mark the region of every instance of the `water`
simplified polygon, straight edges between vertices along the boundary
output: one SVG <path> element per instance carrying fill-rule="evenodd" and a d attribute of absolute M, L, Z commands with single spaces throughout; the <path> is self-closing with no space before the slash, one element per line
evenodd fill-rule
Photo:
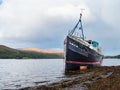
<path fill-rule="evenodd" d="M 120 64 L 120 59 L 104 59 L 102 65 L 103 66 L 119 66 Z"/>
<path fill-rule="evenodd" d="M 60 80 L 65 77 L 64 72 L 64 60 L 62 59 L 35 59 L 27 60 L 27 59 L 25 60 L 21 59 L 23 60 L 11 59 L 0 59 L 0 90 L 7 89 L 19 89 L 19 88 L 35 86 L 49 83 L 55 82 Z M 120 64 L 120 60 L 118 59 L 109 59 L 111 60 L 106 59 L 104 60 L 103 61 L 103 66 L 115 66 Z"/>
<path fill-rule="evenodd" d="M 39 84 L 43 84 L 53 82 L 61 79 L 59 78 L 64 76 L 64 64 L 63 60 L 59 59 L 43 59 L 39 60 L 41 59 L 33 60 L 35 59 L 31 60 L 14 60 L 8 59 L 10 60 L 0 60 L 0 90 L 3 89 L 15 89 L 23 87 L 34 86 Z"/>

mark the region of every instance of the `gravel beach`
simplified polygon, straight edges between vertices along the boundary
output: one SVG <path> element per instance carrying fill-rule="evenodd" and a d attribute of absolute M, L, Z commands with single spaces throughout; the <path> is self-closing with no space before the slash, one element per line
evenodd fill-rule
<path fill-rule="evenodd" d="M 120 88 L 120 66 L 112 66 L 108 67 L 104 66 L 105 67 L 97 67 L 90 69 L 89 69 L 82 71 L 71 71 L 65 72 L 66 76 L 67 77 L 62 80 L 61 81 L 50 84 L 33 87 L 28 87 L 19 89 L 22 90 L 119 90 Z"/>

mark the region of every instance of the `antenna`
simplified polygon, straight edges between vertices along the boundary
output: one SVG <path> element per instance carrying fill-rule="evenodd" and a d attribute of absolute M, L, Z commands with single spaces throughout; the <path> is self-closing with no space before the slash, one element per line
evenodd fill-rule
<path fill-rule="evenodd" d="M 80 16 L 80 20 L 81 22 L 82 14 L 85 9 L 81 9 Z"/>
<path fill-rule="evenodd" d="M 82 8 L 81 11 L 82 14 L 85 9 Z"/>

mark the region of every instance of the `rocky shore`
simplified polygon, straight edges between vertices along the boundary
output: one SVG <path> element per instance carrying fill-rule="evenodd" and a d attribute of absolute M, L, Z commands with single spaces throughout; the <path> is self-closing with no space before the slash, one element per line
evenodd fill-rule
<path fill-rule="evenodd" d="M 58 82 L 50 84 L 44 85 L 34 87 L 30 87 L 19 89 L 22 90 L 119 90 L 120 88 L 120 66 L 113 66 L 109 67 L 103 66 L 105 67 L 97 67 L 90 69 L 89 69 L 82 71 L 73 71 L 65 72 L 66 77 L 62 80 Z"/>

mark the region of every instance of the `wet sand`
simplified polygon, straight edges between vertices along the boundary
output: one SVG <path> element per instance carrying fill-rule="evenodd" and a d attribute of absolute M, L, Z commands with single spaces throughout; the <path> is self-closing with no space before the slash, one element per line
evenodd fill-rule
<path fill-rule="evenodd" d="M 55 83 L 44 85 L 34 87 L 30 87 L 19 89 L 22 90 L 120 90 L 120 66 L 113 66 L 109 67 L 97 67 L 90 69 L 89 69 L 82 71 L 73 71 L 65 72 L 66 76 L 63 80 L 60 81 Z"/>

